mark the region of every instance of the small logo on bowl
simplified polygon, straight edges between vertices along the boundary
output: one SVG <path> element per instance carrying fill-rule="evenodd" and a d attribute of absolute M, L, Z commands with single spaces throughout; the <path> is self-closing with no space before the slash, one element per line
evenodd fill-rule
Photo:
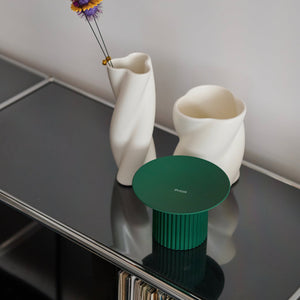
<path fill-rule="evenodd" d="M 185 190 L 183 190 L 175 188 L 174 191 L 174 192 L 178 192 L 183 194 L 187 194 L 187 191 Z"/>

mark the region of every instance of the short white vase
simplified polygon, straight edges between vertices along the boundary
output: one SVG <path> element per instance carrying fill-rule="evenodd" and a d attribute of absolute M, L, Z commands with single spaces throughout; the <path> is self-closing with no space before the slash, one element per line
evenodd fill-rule
<path fill-rule="evenodd" d="M 150 58 L 147 54 L 141 53 L 133 53 L 123 58 L 112 59 L 113 67 L 108 65 L 107 69 L 111 85 L 116 99 L 116 103 L 113 114 L 110 127 L 110 141 L 112 152 L 118 168 L 117 181 L 122 184 L 128 186 L 132 185 L 132 180 L 135 173 L 141 166 L 147 162 L 156 158 L 156 153 L 152 135 L 154 126 L 155 114 L 155 87 L 152 63 Z"/>
<path fill-rule="evenodd" d="M 173 112 L 173 118 L 175 129 L 179 137 L 179 142 L 175 150 L 174 155 L 187 155 L 202 158 L 212 162 L 222 168 L 229 178 L 231 185 L 239 179 L 239 171 L 243 158 L 245 146 L 245 138 L 244 119 L 246 112 L 246 106 L 242 101 L 235 98 L 232 93 L 223 87 L 211 85 L 204 85 L 193 88 L 185 95 L 175 102 Z"/>

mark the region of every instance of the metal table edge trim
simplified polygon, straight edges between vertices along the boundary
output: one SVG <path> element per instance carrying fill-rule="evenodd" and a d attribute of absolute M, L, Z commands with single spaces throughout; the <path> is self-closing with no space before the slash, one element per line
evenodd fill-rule
<path fill-rule="evenodd" d="M 161 289 L 176 298 L 184 300 L 200 300 L 202 299 L 192 295 L 188 295 L 175 288 L 143 270 L 136 264 L 127 258 L 117 253 L 105 246 L 98 243 L 92 239 L 85 236 L 81 233 L 59 222 L 34 208 L 4 191 L 0 190 L 0 200 L 10 206 L 38 221 L 44 225 L 54 230 L 58 233 L 69 239 L 97 255 L 109 261 L 115 265 L 133 274 L 157 288 Z"/>
<path fill-rule="evenodd" d="M 22 99 L 32 93 L 40 89 L 49 83 L 52 80 L 49 78 L 47 78 L 26 89 L 12 97 L 6 100 L 0 104 L 0 111 Z"/>

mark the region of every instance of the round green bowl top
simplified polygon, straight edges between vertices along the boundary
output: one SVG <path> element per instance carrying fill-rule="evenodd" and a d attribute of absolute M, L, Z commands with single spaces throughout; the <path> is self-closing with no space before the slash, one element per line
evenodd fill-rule
<path fill-rule="evenodd" d="M 213 208 L 225 200 L 229 193 L 230 189 L 230 183 L 228 178 L 224 171 L 214 164 L 202 159 L 189 156 L 167 156 L 150 161 L 141 167 L 136 173 L 133 179 L 133 188 L 136 195 L 143 203 L 157 211 L 173 214 L 193 214 L 207 211 Z"/>

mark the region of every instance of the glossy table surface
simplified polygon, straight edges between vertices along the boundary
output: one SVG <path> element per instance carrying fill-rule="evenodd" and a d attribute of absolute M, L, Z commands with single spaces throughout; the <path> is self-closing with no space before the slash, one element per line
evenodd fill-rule
<path fill-rule="evenodd" d="M 117 170 L 109 147 L 109 126 L 112 109 L 96 101 L 92 100 L 57 83 L 50 83 L 0 111 L 0 199 L 44 223 L 48 226 L 76 240 L 76 235 L 80 237 L 80 244 L 101 255 L 106 251 L 126 261 L 127 265 L 158 278 L 192 298 L 201 299 L 250 299 L 287 299 L 300 287 L 300 244 L 299 239 L 300 217 L 300 190 L 282 183 L 246 167 L 242 166 L 240 180 L 234 185 L 228 198 L 218 207 L 210 212 L 207 244 L 191 251 L 170 251 L 152 242 L 152 211 L 144 206 L 135 196 L 131 188 L 119 185 L 115 180 Z M 175 136 L 156 128 L 154 132 L 154 138 L 158 157 L 172 154 L 178 140 Z M 201 279 L 194 277 L 197 267 L 204 274 Z"/>
<path fill-rule="evenodd" d="M 9 61 L 5 59 L 1 59 L 1 54 L 0 56 L 0 89 L 1 87 L 0 96 L 0 104 L 6 100 L 20 93 L 36 84 L 44 79 L 41 75 L 30 72 L 23 68 L 21 68 L 16 64 Z"/>

